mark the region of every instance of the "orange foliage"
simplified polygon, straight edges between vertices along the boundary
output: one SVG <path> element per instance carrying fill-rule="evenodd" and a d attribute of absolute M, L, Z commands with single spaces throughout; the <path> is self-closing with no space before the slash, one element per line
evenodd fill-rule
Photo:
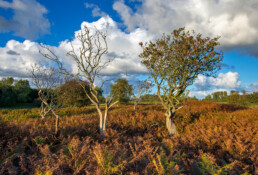
<path fill-rule="evenodd" d="M 258 135 L 257 130 L 258 122 L 257 118 L 258 108 L 242 108 L 231 105 L 220 104 L 212 102 L 194 101 L 188 101 L 182 109 L 175 115 L 175 122 L 180 133 L 169 138 L 165 125 L 164 111 L 161 106 L 149 105 L 139 105 L 138 111 L 134 111 L 132 106 L 119 106 L 110 110 L 110 116 L 108 120 L 106 137 L 104 140 L 100 139 L 98 129 L 98 116 L 93 108 L 72 108 L 58 109 L 57 112 L 62 116 L 60 122 L 60 135 L 57 139 L 54 134 L 54 117 L 49 117 L 42 121 L 36 115 L 36 111 L 32 110 L 0 111 L 0 174 L 123 174 L 194 174 L 217 172 L 226 172 L 223 174 L 236 174 L 247 173 L 256 174 L 257 156 L 256 148 Z M 24 120 L 19 119 L 20 115 Z"/>

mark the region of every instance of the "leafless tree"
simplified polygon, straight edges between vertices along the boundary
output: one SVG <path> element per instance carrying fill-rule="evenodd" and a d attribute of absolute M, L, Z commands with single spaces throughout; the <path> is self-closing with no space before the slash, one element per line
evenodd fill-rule
<path fill-rule="evenodd" d="M 56 135 L 58 135 L 59 131 L 59 115 L 56 114 L 55 109 L 55 103 L 56 97 L 55 99 L 54 89 L 60 85 L 62 81 L 61 80 L 60 76 L 57 71 L 53 68 L 45 68 L 35 64 L 36 65 L 32 65 L 31 74 L 33 83 L 36 87 L 38 90 L 38 94 L 39 98 L 41 101 L 41 106 L 39 112 L 41 116 L 42 119 L 45 119 L 45 116 L 51 111 L 54 116 L 56 117 L 55 130 Z"/>
<path fill-rule="evenodd" d="M 105 135 L 106 125 L 108 117 L 108 112 L 111 107 L 119 101 L 113 102 L 113 96 L 109 93 L 105 101 L 105 109 L 103 114 L 100 105 L 100 97 L 98 91 L 98 87 L 95 86 L 96 78 L 101 79 L 100 75 L 102 70 L 112 61 L 112 59 L 104 60 L 103 56 L 108 53 L 108 47 L 106 39 L 106 33 L 103 33 L 96 29 L 96 32 L 91 32 L 87 26 L 84 26 L 80 33 L 76 37 L 79 42 L 79 48 L 76 48 L 72 41 L 70 42 L 71 46 L 71 50 L 66 54 L 69 56 L 75 61 L 77 65 L 78 71 L 77 73 L 73 73 L 72 71 L 68 71 L 64 66 L 63 62 L 61 60 L 49 47 L 45 45 L 41 45 L 44 51 L 39 51 L 44 57 L 49 59 L 53 61 L 58 66 L 60 73 L 71 77 L 79 81 L 81 86 L 84 90 L 85 94 L 96 108 L 99 116 L 100 122 L 99 126 L 100 128 L 100 133 L 103 138 Z M 83 83 L 83 79 L 88 81 L 90 86 L 90 91 L 87 91 Z M 104 84 L 104 80 L 101 86 L 102 88 Z"/>

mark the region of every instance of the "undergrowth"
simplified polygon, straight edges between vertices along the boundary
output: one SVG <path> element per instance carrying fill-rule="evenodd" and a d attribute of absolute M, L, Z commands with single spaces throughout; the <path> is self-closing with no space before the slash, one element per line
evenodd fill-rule
<path fill-rule="evenodd" d="M 258 108 L 243 108 L 231 105 L 200 101 L 189 101 L 176 115 L 174 120 L 180 134 L 169 138 L 165 125 L 164 111 L 160 105 L 140 105 L 135 112 L 132 106 L 117 106 L 111 110 L 107 125 L 107 131 L 105 139 L 100 139 L 98 131 L 98 116 L 94 108 L 62 108 L 57 110 L 60 116 L 60 136 L 55 138 L 54 129 L 55 118 L 48 116 L 44 121 L 40 120 L 36 109 L 0 110 L 0 174 L 35 174 L 39 175 L 70 174 L 257 174 L 257 130 L 258 122 L 257 118 Z"/>

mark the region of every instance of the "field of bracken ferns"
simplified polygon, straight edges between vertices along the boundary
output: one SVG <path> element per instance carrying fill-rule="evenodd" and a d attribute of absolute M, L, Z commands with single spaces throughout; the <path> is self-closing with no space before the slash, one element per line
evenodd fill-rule
<path fill-rule="evenodd" d="M 58 109 L 57 113 L 61 116 L 60 123 L 60 134 L 57 138 L 54 133 L 55 117 L 48 116 L 45 120 L 41 120 L 36 109 L 0 110 L 0 174 L 92 174 L 258 174 L 257 167 L 257 144 L 258 108 L 242 108 L 237 106 L 201 101 L 188 101 L 183 108 L 176 113 L 175 121 L 179 134 L 169 137 L 165 124 L 164 112 L 161 106 L 155 105 L 139 105 L 137 111 L 133 111 L 133 106 L 116 106 L 110 110 L 110 116 L 108 120 L 106 138 L 100 139 L 98 130 L 99 119 L 95 109 L 90 107 L 80 108 L 68 108 Z"/>

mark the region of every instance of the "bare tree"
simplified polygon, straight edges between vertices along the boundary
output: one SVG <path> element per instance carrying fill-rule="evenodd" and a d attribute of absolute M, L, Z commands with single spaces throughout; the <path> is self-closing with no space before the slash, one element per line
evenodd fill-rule
<path fill-rule="evenodd" d="M 38 94 L 39 98 L 41 101 L 41 106 L 39 112 L 41 116 L 42 119 L 45 119 L 45 116 L 51 111 L 54 116 L 56 117 L 55 130 L 55 134 L 58 135 L 59 131 L 59 115 L 56 114 L 55 110 L 55 106 L 56 98 L 54 93 L 54 89 L 60 85 L 62 81 L 57 71 L 53 68 L 45 68 L 35 64 L 36 65 L 32 65 L 31 75 L 32 77 L 33 83 L 36 87 L 38 90 Z"/>
<path fill-rule="evenodd" d="M 87 26 L 84 26 L 80 33 L 76 37 L 79 42 L 79 48 L 76 48 L 72 42 L 70 42 L 71 46 L 71 50 L 66 54 L 69 56 L 75 61 L 77 65 L 78 71 L 77 73 L 73 73 L 72 71 L 68 71 L 64 66 L 62 61 L 60 59 L 49 47 L 45 45 L 41 45 L 45 52 L 39 51 L 43 56 L 53 61 L 58 65 L 59 71 L 63 74 L 71 77 L 79 81 L 82 88 L 83 88 L 86 95 L 95 106 L 99 115 L 100 122 L 99 127 L 101 136 L 104 137 L 105 135 L 106 125 L 108 117 L 108 112 L 111 107 L 119 101 L 113 102 L 113 96 L 109 93 L 105 100 L 105 109 L 103 114 L 100 105 L 100 97 L 98 91 L 98 87 L 95 86 L 96 78 L 101 79 L 100 75 L 102 70 L 112 61 L 111 59 L 105 60 L 103 58 L 104 55 L 108 53 L 108 47 L 106 39 L 106 34 L 101 32 L 97 28 L 93 35 Z M 83 79 L 86 79 L 89 83 L 90 88 L 89 93 L 86 89 L 83 83 Z M 103 80 L 101 87 L 105 84 Z"/>
<path fill-rule="evenodd" d="M 141 102 L 142 98 L 143 95 L 151 92 L 151 88 L 154 86 L 151 81 L 146 81 L 148 80 L 141 81 L 139 80 L 136 85 L 134 89 L 135 89 L 134 104 L 134 110 L 136 110 L 136 106 Z"/>
<path fill-rule="evenodd" d="M 175 112 L 183 107 L 181 100 L 188 95 L 186 88 L 193 83 L 196 77 L 200 74 L 207 76 L 215 75 L 216 71 L 220 69 L 220 64 L 219 64 L 223 57 L 222 53 L 216 51 L 215 48 L 219 43 L 218 41 L 219 37 L 211 38 L 207 37 L 203 38 L 201 34 L 190 33 L 183 28 L 173 31 L 171 35 L 164 35 L 154 43 L 150 42 L 144 45 L 140 43 L 144 51 L 140 55 L 143 64 L 145 65 L 154 81 L 157 88 L 157 94 L 160 99 L 163 106 L 166 110 L 166 125 L 170 135 L 173 135 L 177 133 L 176 127 L 173 121 L 173 119 Z"/>

